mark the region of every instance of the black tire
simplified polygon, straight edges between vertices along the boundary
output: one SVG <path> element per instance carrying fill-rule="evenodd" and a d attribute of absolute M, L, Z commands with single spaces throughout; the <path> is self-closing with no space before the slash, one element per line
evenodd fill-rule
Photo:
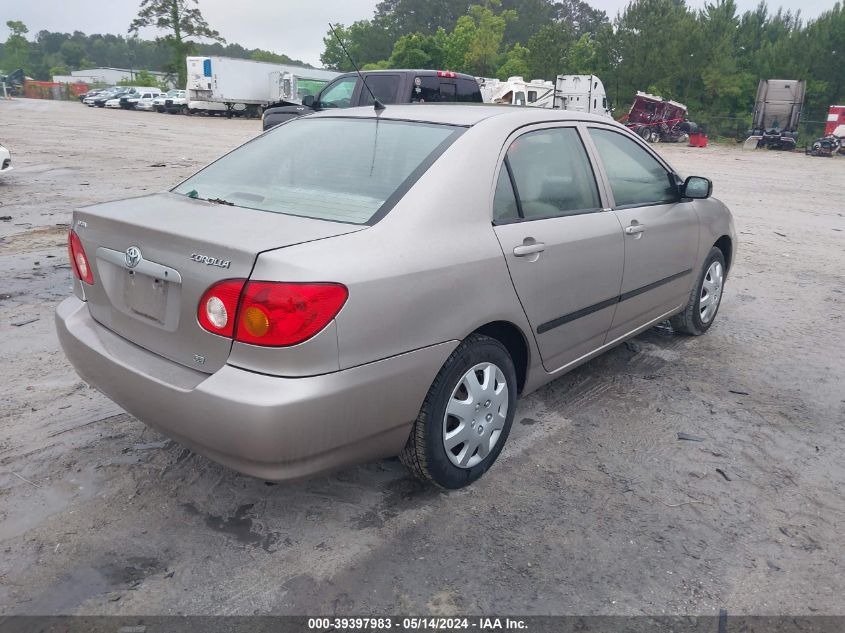
<path fill-rule="evenodd" d="M 515 412 L 517 385 L 515 367 L 507 350 L 498 340 L 474 333 L 463 341 L 447 359 L 430 388 L 400 458 L 401 462 L 418 478 L 445 489 L 455 489 L 467 486 L 482 476 L 496 460 L 508 438 Z M 472 467 L 467 468 L 457 466 L 450 461 L 443 439 L 446 408 L 455 390 L 466 373 L 478 363 L 490 362 L 502 371 L 508 391 L 506 418 L 498 439 L 486 457 Z"/>
<path fill-rule="evenodd" d="M 727 273 L 724 256 L 721 250 L 714 246 L 710 251 L 703 265 L 696 282 L 689 296 L 688 302 L 683 311 L 674 316 L 669 320 L 675 332 L 696 336 L 700 336 L 709 330 L 716 318 L 720 304 Z M 702 321 L 700 313 L 700 303 L 705 276 L 711 265 L 717 261 L 721 264 L 723 272 L 722 286 L 719 291 L 718 300 L 715 311 L 706 323 Z"/>

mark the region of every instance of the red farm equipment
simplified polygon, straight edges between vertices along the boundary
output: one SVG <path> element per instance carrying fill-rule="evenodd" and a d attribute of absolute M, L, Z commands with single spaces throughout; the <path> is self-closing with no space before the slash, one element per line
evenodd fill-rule
<path fill-rule="evenodd" d="M 629 112 L 620 121 L 648 142 L 684 142 L 688 140 L 691 129 L 697 132 L 697 126 L 687 120 L 687 107 L 683 104 L 657 96 L 638 91 Z"/>

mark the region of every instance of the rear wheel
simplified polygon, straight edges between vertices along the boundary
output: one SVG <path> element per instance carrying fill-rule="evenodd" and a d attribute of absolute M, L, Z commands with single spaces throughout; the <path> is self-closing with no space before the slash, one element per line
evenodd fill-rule
<path fill-rule="evenodd" d="M 516 401 L 516 375 L 513 362 L 505 347 L 498 340 L 475 334 L 463 341 L 449 357 L 435 379 L 427 395 L 400 459 L 415 476 L 443 488 L 452 489 L 464 487 L 481 477 L 497 459 L 507 439 L 513 420 Z"/>
<path fill-rule="evenodd" d="M 725 279 L 726 270 L 724 256 L 721 250 L 714 246 L 705 261 L 696 284 L 691 293 L 684 311 L 676 315 L 670 319 L 674 331 L 697 336 L 705 333 L 710 327 L 714 321 L 720 305 Z"/>

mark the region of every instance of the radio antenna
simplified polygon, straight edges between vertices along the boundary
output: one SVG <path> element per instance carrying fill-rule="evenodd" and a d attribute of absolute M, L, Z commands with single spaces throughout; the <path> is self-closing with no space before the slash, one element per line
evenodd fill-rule
<path fill-rule="evenodd" d="M 360 78 L 363 84 L 373 99 L 373 105 L 374 109 L 377 113 L 386 109 L 386 107 L 375 95 L 367 83 L 366 79 L 344 45 L 342 40 L 336 31 L 333 25 L 329 22 L 329 28 L 336 39 Z"/>

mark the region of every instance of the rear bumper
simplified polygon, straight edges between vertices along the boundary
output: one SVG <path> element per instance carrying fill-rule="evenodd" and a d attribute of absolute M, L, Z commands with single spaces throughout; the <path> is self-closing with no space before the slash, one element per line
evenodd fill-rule
<path fill-rule="evenodd" d="M 305 378 L 285 378 L 258 374 L 226 365 L 211 376 L 194 371 L 138 347 L 94 322 L 85 303 L 72 296 L 57 307 L 56 322 L 59 338 L 66 355 L 81 377 L 138 419 L 201 454 L 241 472 L 265 479 L 278 481 L 299 478 L 344 466 L 398 454 L 405 444 L 412 423 L 437 372 L 458 343 L 447 342 L 347 370 Z"/>

